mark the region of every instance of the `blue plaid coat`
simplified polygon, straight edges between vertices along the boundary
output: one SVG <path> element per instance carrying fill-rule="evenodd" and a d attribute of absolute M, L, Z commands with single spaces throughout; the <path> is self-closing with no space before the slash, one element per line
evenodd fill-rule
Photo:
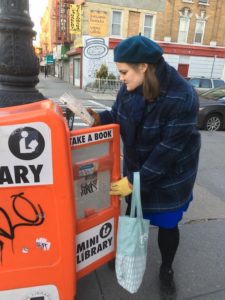
<path fill-rule="evenodd" d="M 200 135 L 196 127 L 198 110 L 199 108 L 198 97 L 194 90 L 179 74 L 179 73 L 162 59 L 157 67 L 156 74 L 160 83 L 160 95 L 155 101 L 151 102 L 145 101 L 142 91 L 142 86 L 131 92 L 127 92 L 125 84 L 121 87 L 111 111 L 100 112 L 100 116 L 102 124 L 116 123 L 120 124 L 121 136 L 124 147 L 124 174 L 132 183 L 134 171 L 140 171 L 142 200 L 143 210 L 146 212 L 159 212 L 176 210 L 186 204 L 190 199 L 197 172 L 200 146 Z"/>

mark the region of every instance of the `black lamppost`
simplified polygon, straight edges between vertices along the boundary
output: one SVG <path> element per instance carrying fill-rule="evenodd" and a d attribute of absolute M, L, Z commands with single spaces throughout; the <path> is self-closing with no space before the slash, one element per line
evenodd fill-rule
<path fill-rule="evenodd" d="M 32 40 L 36 33 L 32 30 L 33 24 L 29 15 L 29 0 L 0 0 L 0 107 L 12 106 L 34 102 L 41 100 L 45 98 L 35 87 L 38 82 L 39 66 L 38 58 L 36 56 L 32 44 Z"/>

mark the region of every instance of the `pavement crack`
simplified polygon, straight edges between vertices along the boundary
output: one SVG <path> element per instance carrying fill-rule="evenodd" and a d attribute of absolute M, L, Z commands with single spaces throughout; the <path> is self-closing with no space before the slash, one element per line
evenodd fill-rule
<path fill-rule="evenodd" d="M 180 225 L 186 225 L 196 223 L 201 223 L 211 221 L 224 221 L 225 219 L 225 218 L 201 218 L 203 219 L 198 219 L 185 221 Z"/>
<path fill-rule="evenodd" d="M 205 297 L 206 296 L 214 295 L 225 291 L 224 287 L 223 289 L 220 289 L 206 293 L 204 293 L 194 296 L 186 298 L 183 298 L 183 300 L 191 300 Z"/>
<path fill-rule="evenodd" d="M 95 274 L 97 285 L 98 285 L 102 300 L 106 300 L 106 298 L 105 298 L 101 283 L 100 279 L 98 275 L 97 271 L 96 269 Z"/>

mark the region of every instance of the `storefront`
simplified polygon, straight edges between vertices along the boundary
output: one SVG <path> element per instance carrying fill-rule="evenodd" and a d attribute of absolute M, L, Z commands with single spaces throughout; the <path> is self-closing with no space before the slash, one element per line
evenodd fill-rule
<path fill-rule="evenodd" d="M 166 61 L 176 69 L 185 77 L 201 76 L 209 78 L 214 78 L 225 79 L 225 48 L 220 47 L 216 47 L 193 45 L 183 45 L 174 43 L 158 42 L 164 51 L 164 57 Z M 82 47 L 78 48 L 74 48 L 65 53 L 69 58 L 69 82 L 78 87 L 83 88 L 94 82 L 96 78 L 96 73 L 100 68 L 102 64 L 106 65 L 109 73 L 111 73 L 118 77 L 118 72 L 115 64 L 113 60 L 113 48 L 121 41 L 120 39 L 104 38 L 96 38 L 88 36 L 82 36 Z"/>
<path fill-rule="evenodd" d="M 66 52 L 66 54 L 69 58 L 69 82 L 75 86 L 81 88 L 82 88 L 82 48 L 78 48 L 76 49 L 71 49 L 70 51 Z"/>

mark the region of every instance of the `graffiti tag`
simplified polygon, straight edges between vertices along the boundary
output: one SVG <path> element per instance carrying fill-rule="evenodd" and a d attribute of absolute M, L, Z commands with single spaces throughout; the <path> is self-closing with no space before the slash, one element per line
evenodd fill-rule
<path fill-rule="evenodd" d="M 16 194 L 11 196 L 12 202 L 12 207 L 15 214 L 20 220 L 20 222 L 16 222 L 14 224 L 12 221 L 12 217 L 14 216 L 10 216 L 6 210 L 2 207 L 0 207 L 0 237 L 1 238 L 2 237 L 10 240 L 12 241 L 12 243 L 15 238 L 15 232 L 16 228 L 20 227 L 31 226 L 37 226 L 41 225 L 44 221 L 44 213 L 41 206 L 38 203 L 36 206 L 32 203 L 33 202 L 26 197 L 25 197 L 23 191 L 22 193 Z M 28 206 L 31 210 L 30 216 L 27 216 L 18 207 L 20 203 L 27 204 Z M 2 264 L 3 256 L 4 242 L 0 239 L 0 257 L 0 261 Z"/>

